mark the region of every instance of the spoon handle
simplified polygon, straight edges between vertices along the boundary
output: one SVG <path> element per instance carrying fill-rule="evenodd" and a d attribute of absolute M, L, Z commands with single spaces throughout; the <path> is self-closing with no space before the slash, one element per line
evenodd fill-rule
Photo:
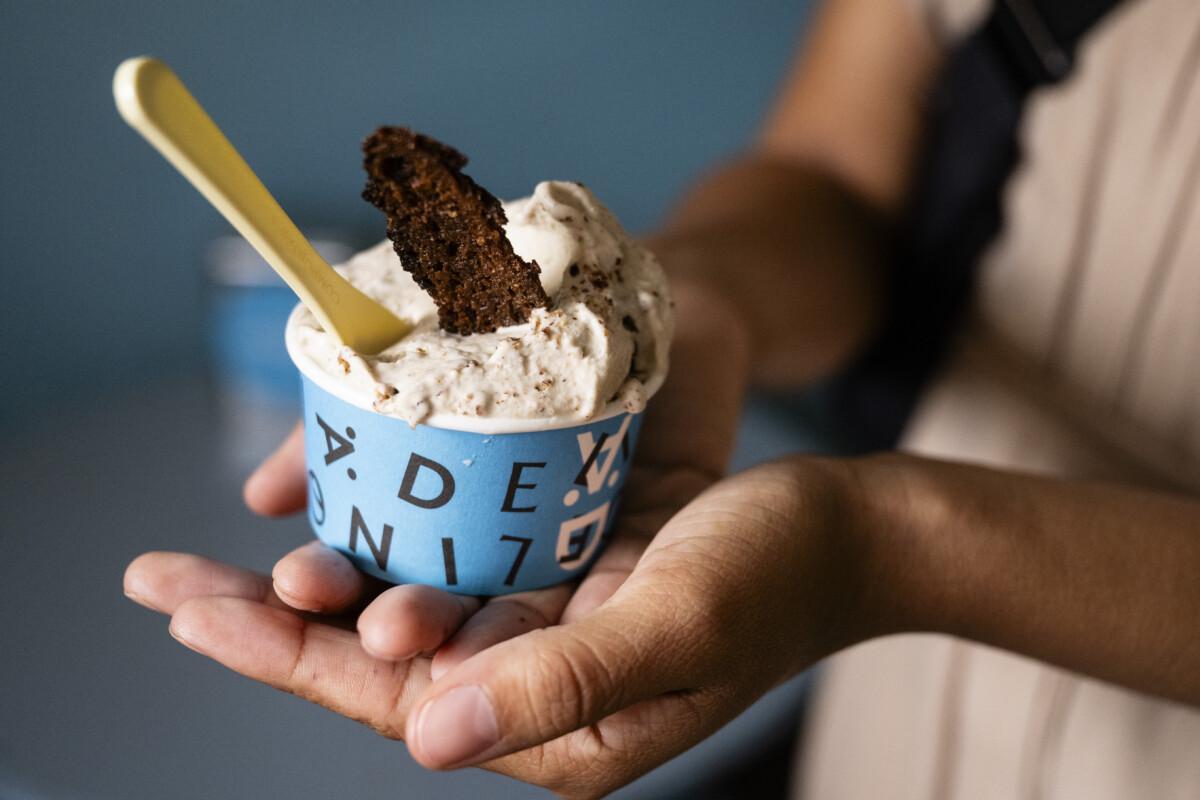
<path fill-rule="evenodd" d="M 119 112 L 128 124 L 144 136 L 238 231 L 281 276 L 327 330 L 358 352 L 375 353 L 404 336 L 412 327 L 350 285 L 314 249 L 201 106 L 167 65 L 153 58 L 140 57 L 122 62 L 114 77 L 114 95 Z"/>

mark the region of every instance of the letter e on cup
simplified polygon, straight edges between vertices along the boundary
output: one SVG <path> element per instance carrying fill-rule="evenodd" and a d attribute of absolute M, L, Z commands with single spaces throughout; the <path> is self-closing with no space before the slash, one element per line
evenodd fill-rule
<path fill-rule="evenodd" d="M 528 506 L 518 507 L 514 506 L 515 497 L 518 490 L 531 490 L 537 487 L 537 483 L 521 483 L 523 470 L 528 469 L 540 469 L 545 468 L 547 462 L 514 462 L 512 468 L 503 504 L 501 508 L 501 512 L 527 513 L 536 511 L 536 506 Z"/>

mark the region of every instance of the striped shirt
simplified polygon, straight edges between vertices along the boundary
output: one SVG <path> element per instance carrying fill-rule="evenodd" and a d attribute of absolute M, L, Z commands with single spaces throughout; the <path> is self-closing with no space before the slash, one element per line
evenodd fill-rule
<path fill-rule="evenodd" d="M 922 454 L 1063 476 L 1102 478 L 1200 493 L 1200 4 L 1193 0 L 1128 0 L 1084 40 L 1076 70 L 1065 84 L 1038 91 L 1030 100 L 1020 135 L 1025 158 L 1005 190 L 1006 227 L 983 259 L 971 316 L 950 359 L 923 399 L 905 437 L 905 449 Z M 810 721 L 798 789 L 807 798 L 1114 800 L 1200 797 L 1200 712 L 988 648 L 934 635 L 911 635 L 867 643 L 830 659 Z M 986 0 L 910 0 L 938 38 L 951 45 L 986 14 Z"/>

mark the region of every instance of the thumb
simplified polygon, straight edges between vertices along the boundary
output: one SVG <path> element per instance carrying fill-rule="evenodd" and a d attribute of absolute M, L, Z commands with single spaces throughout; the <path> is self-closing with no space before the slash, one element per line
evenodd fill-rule
<path fill-rule="evenodd" d="M 675 645 L 660 631 L 619 607 L 607 605 L 579 622 L 531 632 L 487 649 L 454 668 L 426 691 L 407 721 L 406 741 L 414 758 L 429 768 L 449 768 L 474 764 L 544 743 L 596 722 L 628 706 L 673 691 L 690 688 L 682 656 L 689 648 Z"/>

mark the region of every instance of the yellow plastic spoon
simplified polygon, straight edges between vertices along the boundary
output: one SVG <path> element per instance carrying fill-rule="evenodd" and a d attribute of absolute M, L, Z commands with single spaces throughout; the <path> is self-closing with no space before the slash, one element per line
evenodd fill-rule
<path fill-rule="evenodd" d="M 372 355 L 404 337 L 413 327 L 349 284 L 316 252 L 201 106 L 167 65 L 153 58 L 142 57 L 125 60 L 115 72 L 113 87 L 117 109 L 128 124 L 144 136 L 238 231 L 282 277 L 327 331 L 358 352 Z"/>

